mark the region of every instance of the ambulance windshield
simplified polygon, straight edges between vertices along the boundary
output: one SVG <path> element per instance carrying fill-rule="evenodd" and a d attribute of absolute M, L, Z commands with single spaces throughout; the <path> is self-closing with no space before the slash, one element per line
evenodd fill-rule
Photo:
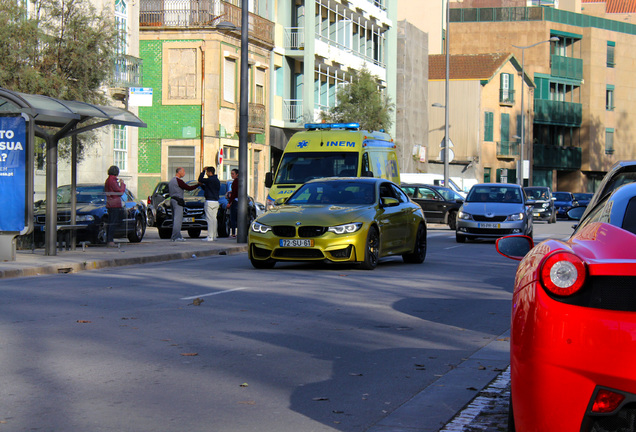
<path fill-rule="evenodd" d="M 302 153 L 285 153 L 280 163 L 277 175 L 275 180 L 275 184 L 301 184 L 315 178 L 334 177 L 356 177 L 358 172 L 358 153 L 348 152 L 304 152 Z"/>

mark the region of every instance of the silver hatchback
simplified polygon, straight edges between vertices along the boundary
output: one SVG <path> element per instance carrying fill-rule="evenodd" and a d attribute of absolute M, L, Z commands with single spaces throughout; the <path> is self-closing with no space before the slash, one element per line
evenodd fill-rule
<path fill-rule="evenodd" d="M 498 183 L 485 183 L 473 185 L 457 215 L 456 241 L 462 243 L 468 238 L 496 238 L 507 235 L 514 234 L 533 236 L 533 220 L 532 209 L 534 204 L 534 200 L 528 200 L 524 191 L 519 185 Z"/>

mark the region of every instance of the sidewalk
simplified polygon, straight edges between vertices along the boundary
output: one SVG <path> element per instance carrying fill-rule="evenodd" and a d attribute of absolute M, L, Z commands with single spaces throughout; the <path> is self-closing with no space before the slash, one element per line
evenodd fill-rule
<path fill-rule="evenodd" d="M 247 251 L 247 244 L 237 243 L 235 238 L 221 238 L 214 242 L 205 242 L 200 239 L 188 239 L 184 242 L 174 242 L 151 237 L 139 243 L 131 243 L 126 239 L 116 239 L 117 248 L 109 248 L 104 245 L 86 246 L 83 250 L 81 246 L 74 250 L 58 250 L 55 256 L 46 256 L 43 248 L 33 250 L 18 250 L 16 254 L 16 260 L 0 262 L 0 279 L 16 277 L 47 275 L 59 273 L 68 273 L 119 266 L 150 263 L 207 256 L 233 254 Z"/>

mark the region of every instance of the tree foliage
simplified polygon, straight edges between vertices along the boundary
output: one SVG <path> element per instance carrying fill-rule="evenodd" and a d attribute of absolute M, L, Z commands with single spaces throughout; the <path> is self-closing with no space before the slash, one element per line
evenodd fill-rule
<path fill-rule="evenodd" d="M 383 94 L 378 88 L 378 80 L 367 68 L 363 68 L 353 73 L 351 82 L 338 90 L 336 94 L 337 104 L 328 111 L 321 111 L 321 118 L 328 122 L 358 122 L 363 130 L 388 130 L 392 124 L 391 115 L 394 110 L 394 106 L 389 97 Z"/>
<path fill-rule="evenodd" d="M 103 11 L 99 14 L 88 0 L 38 0 L 28 12 L 24 8 L 25 2 L 10 0 L 0 0 L 0 55 L 2 59 L 0 66 L 0 86 L 12 90 L 27 93 L 40 94 L 66 100 L 74 100 L 103 104 L 107 102 L 101 86 L 111 74 L 118 38 L 118 31 L 111 13 Z"/>

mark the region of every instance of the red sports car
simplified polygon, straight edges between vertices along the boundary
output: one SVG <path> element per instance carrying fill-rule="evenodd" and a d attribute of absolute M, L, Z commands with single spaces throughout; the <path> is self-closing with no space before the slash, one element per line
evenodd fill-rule
<path fill-rule="evenodd" d="M 528 236 L 508 236 L 498 240 L 497 249 L 501 254 L 521 261 L 517 271 L 513 295 L 511 326 L 511 394 L 509 431 L 531 432 L 619 432 L 636 430 L 636 182 L 620 187 L 598 199 L 593 208 L 588 208 L 569 240 L 563 241 L 548 239 L 535 246 Z M 584 207 L 570 213 L 571 217 L 581 216 Z"/>

